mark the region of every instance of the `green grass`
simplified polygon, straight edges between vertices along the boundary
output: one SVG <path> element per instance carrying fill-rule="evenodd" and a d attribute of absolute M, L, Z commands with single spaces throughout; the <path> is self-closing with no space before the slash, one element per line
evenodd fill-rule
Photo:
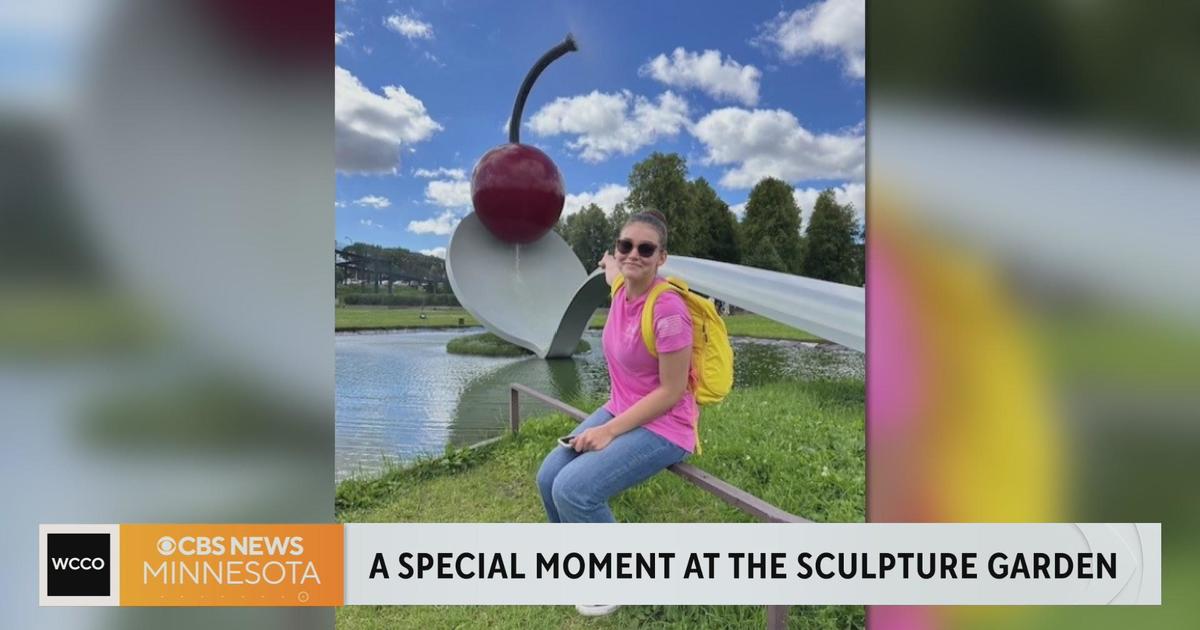
<path fill-rule="evenodd" d="M 416 328 L 448 328 L 473 327 L 481 325 L 464 309 L 455 307 L 428 307 L 424 309 L 412 307 L 398 308 L 376 307 L 336 307 L 335 312 L 335 331 L 378 330 Z M 422 312 L 426 315 L 425 319 L 419 318 Z M 464 323 L 459 324 L 460 317 Z"/>
<path fill-rule="evenodd" d="M 455 307 L 425 307 L 426 320 L 419 319 L 422 309 L 413 307 L 396 308 L 347 306 L 335 308 L 335 331 L 378 330 L 416 328 L 451 328 L 480 326 L 478 322 L 463 309 Z M 730 336 L 805 341 L 821 341 L 819 337 L 805 331 L 784 325 L 762 316 L 750 313 L 743 313 L 724 318 Z M 595 313 L 589 323 L 589 328 L 602 329 L 607 317 L 607 308 Z M 464 324 L 458 325 L 458 318 L 463 318 Z M 517 356 L 513 355 L 488 355 L 493 356 Z"/>
<path fill-rule="evenodd" d="M 446 346 L 447 352 L 453 354 L 500 357 L 512 357 L 530 355 L 531 351 L 506 341 L 491 333 L 481 333 L 477 334 L 460 336 L 450 340 Z M 584 340 L 580 340 L 575 350 L 575 354 L 584 353 L 590 351 L 590 344 Z"/>
<path fill-rule="evenodd" d="M 701 426 L 705 452 L 689 462 L 788 511 L 819 522 L 863 522 L 865 515 L 864 389 L 861 380 L 807 383 L 786 382 L 733 391 L 723 404 L 705 409 Z M 375 478 L 344 480 L 337 488 L 336 516 L 341 522 L 545 522 L 534 480 L 538 466 L 557 438 L 575 424 L 562 414 L 525 421 L 520 433 L 477 451 L 451 450 L 446 457 L 388 471 Z M 505 607 L 347 607 L 336 611 L 339 629 L 400 627 L 587 628 L 671 627 L 702 628 L 761 627 L 765 621 L 763 607 L 705 606 L 627 606 L 608 618 L 585 620 L 569 607 Z M 749 517 L 672 474 L 664 473 L 614 498 L 612 507 L 619 522 L 753 522 Z M 789 620 L 792 628 L 830 628 L 861 627 L 865 621 L 862 607 L 792 607 Z"/>
<path fill-rule="evenodd" d="M 821 338 L 802 330 L 785 325 L 765 317 L 751 313 L 743 313 L 724 318 L 730 336 L 770 339 L 780 339 L 802 341 L 821 341 Z"/>
<path fill-rule="evenodd" d="M 822 341 L 821 338 L 802 330 L 782 324 L 768 318 L 752 313 L 741 313 L 723 318 L 730 336 L 755 338 L 806 341 Z M 607 316 L 607 310 L 602 310 L 593 316 L 589 323 L 589 328 L 600 329 L 604 326 Z"/>

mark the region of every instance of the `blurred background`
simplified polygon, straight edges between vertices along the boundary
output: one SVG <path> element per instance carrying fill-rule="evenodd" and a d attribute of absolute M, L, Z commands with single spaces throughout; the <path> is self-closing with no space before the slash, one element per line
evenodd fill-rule
<path fill-rule="evenodd" d="M 333 505 L 333 274 L 328 252 L 333 239 L 332 2 L 235 1 L 7 0 L 0 4 L 0 366 L 0 556 L 5 557 L 0 593 L 5 628 L 330 628 L 334 620 L 329 609 L 37 609 L 37 523 L 206 522 L 331 522 Z"/>
<path fill-rule="evenodd" d="M 867 619 L 871 628 L 1191 628 L 1200 614 L 1200 510 L 1194 461 L 1200 442 L 1200 283 L 1197 279 L 1200 208 L 1200 5 L 1193 2 L 1132 3 L 1113 0 L 1021 0 L 1006 2 L 917 0 L 868 3 L 868 508 L 871 521 L 982 521 L 1163 522 L 1163 606 L 1155 608 L 1046 607 L 1032 608 L 871 608 Z"/>

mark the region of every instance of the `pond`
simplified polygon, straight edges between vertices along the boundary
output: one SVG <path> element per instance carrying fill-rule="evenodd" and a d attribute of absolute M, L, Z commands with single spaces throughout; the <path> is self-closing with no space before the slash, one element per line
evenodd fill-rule
<path fill-rule="evenodd" d="M 375 473 L 390 463 L 404 463 L 425 455 L 440 455 L 449 444 L 460 448 L 503 433 L 507 429 L 509 383 L 519 382 L 564 400 L 607 393 L 608 377 L 597 332 L 589 331 L 583 336 L 593 349 L 572 359 L 502 358 L 451 355 L 445 351 L 446 342 L 457 336 L 476 333 L 482 329 L 458 329 L 346 334 L 336 335 L 336 479 Z M 864 377 L 864 355 L 835 345 L 735 338 L 735 388 L 782 380 Z M 539 406 L 530 400 L 527 409 L 536 410 Z"/>

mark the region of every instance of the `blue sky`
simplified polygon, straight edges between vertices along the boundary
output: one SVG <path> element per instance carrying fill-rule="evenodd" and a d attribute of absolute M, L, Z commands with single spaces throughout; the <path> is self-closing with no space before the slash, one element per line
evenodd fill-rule
<path fill-rule="evenodd" d="M 341 0 L 337 3 L 335 91 L 337 166 L 336 238 L 441 253 L 457 220 L 470 211 L 469 178 L 474 163 L 485 150 L 508 141 L 503 129 L 521 80 L 536 59 L 571 31 L 582 49 L 557 60 L 538 80 L 525 107 L 521 140 L 546 150 L 563 174 L 568 190 L 567 214 L 593 200 L 608 209 L 624 196 L 631 166 L 654 151 L 677 152 L 686 158 L 690 177 L 704 176 L 730 206 L 739 212 L 756 180 L 771 175 L 791 182 L 806 217 L 818 190 L 831 186 L 862 213 L 864 197 L 865 130 L 863 0 L 826 0 L 794 3 L 718 2 L 517 2 L 444 0 L 433 2 Z"/>

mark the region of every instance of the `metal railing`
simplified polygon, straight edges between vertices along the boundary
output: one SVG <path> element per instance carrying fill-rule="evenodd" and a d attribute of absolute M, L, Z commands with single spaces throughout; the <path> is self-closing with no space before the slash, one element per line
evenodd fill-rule
<path fill-rule="evenodd" d="M 763 522 L 786 523 L 808 523 L 812 521 L 792 514 L 714 476 L 689 464 L 679 463 L 668 466 L 669 470 L 735 508 Z M 520 395 L 524 394 L 579 422 L 587 417 L 588 413 L 522 384 L 514 383 L 510 385 L 510 428 L 513 434 L 520 432 Z M 784 630 L 787 626 L 788 606 L 768 605 L 766 627 L 770 630 Z"/>

